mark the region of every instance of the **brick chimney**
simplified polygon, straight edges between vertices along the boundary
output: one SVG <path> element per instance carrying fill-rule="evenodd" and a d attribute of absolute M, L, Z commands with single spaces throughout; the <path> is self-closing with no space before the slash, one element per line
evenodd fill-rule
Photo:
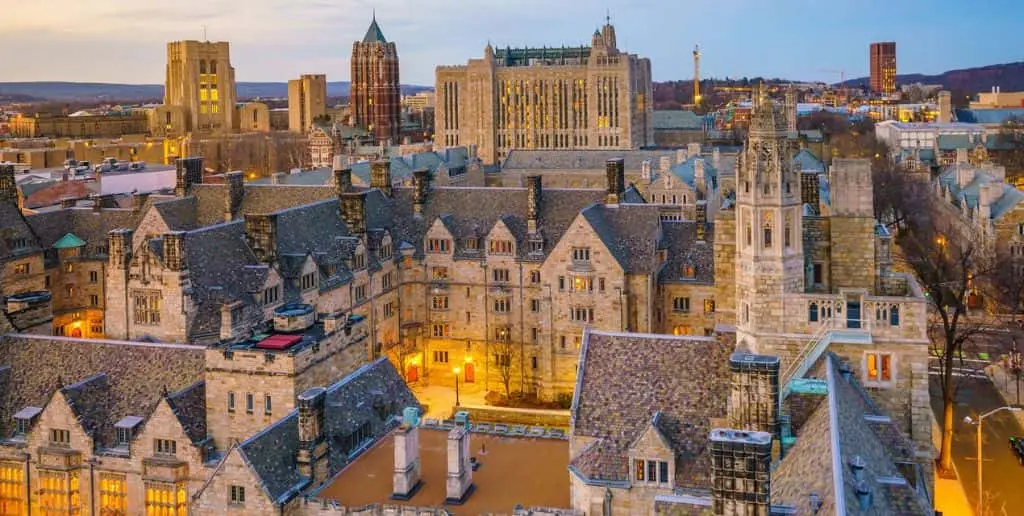
<path fill-rule="evenodd" d="M 0 163 L 0 202 L 9 202 L 14 204 L 18 204 L 18 194 L 15 177 L 15 168 L 13 163 Z"/>
<path fill-rule="evenodd" d="M 315 487 L 321 484 L 328 479 L 328 444 L 324 433 L 325 421 L 326 389 L 319 387 L 315 387 L 304 392 L 297 397 L 299 446 L 296 461 L 300 475 L 310 478 Z"/>
<path fill-rule="evenodd" d="M 710 432 L 710 449 L 712 461 L 712 501 L 713 513 L 717 515 L 732 514 L 752 514 L 760 516 L 768 516 L 770 509 L 770 475 L 772 435 L 768 433 L 716 428 Z"/>
<path fill-rule="evenodd" d="M 707 218 L 707 201 L 703 199 L 696 201 L 695 213 L 696 225 L 696 238 L 697 242 L 703 242 L 706 240 Z"/>
<path fill-rule="evenodd" d="M 227 195 L 225 201 L 225 221 L 231 221 L 240 208 L 245 194 L 244 187 L 244 174 L 240 171 L 228 172 L 225 176 L 227 188 Z"/>
<path fill-rule="evenodd" d="M 534 235 L 537 231 L 537 226 L 542 204 L 542 176 L 538 175 L 531 175 L 526 177 L 527 183 L 527 200 L 528 204 L 527 209 L 527 214 L 528 232 Z"/>
<path fill-rule="evenodd" d="M 371 188 L 377 188 L 390 197 L 392 190 L 391 165 L 389 160 L 376 160 L 371 163 Z"/>
<path fill-rule="evenodd" d="M 697 195 L 698 193 L 698 198 L 705 198 L 706 192 L 706 181 L 705 162 L 703 158 L 698 158 L 694 160 L 694 184 Z"/>
<path fill-rule="evenodd" d="M 130 265 L 132 254 L 132 240 L 133 230 L 125 228 L 111 230 L 108 234 L 108 260 L 109 266 L 113 269 L 125 269 Z"/>
<path fill-rule="evenodd" d="M 333 161 L 333 173 L 335 190 L 337 195 L 350 191 L 352 187 L 351 168 L 346 165 L 342 156 L 336 156 Z"/>
<path fill-rule="evenodd" d="M 644 160 L 641 164 L 641 177 L 646 180 L 650 180 L 652 172 L 652 164 L 653 160 L 649 158 Z"/>
<path fill-rule="evenodd" d="M 688 154 L 687 149 L 676 149 L 676 164 L 680 164 L 684 162 L 688 159 Z"/>
<path fill-rule="evenodd" d="M 363 235 L 366 231 L 366 210 L 365 208 L 366 196 L 365 192 L 351 192 L 340 195 L 341 215 L 348 227 L 351 235 Z"/>
<path fill-rule="evenodd" d="M 672 162 L 672 158 L 669 156 L 662 156 L 659 161 L 659 171 L 663 173 L 668 173 L 673 166 Z"/>
<path fill-rule="evenodd" d="M 779 376 L 780 362 L 777 357 L 734 352 L 729 359 L 731 391 L 728 401 L 728 419 L 731 428 L 761 432 L 777 435 L 778 427 Z"/>
<path fill-rule="evenodd" d="M 418 169 L 413 172 L 413 204 L 414 214 L 417 218 L 422 217 L 422 211 L 427 199 L 428 194 L 430 187 L 430 172 L 426 169 Z"/>
<path fill-rule="evenodd" d="M 147 201 L 150 195 L 149 193 L 139 193 L 137 192 L 132 194 L 132 209 L 136 212 L 140 211 Z"/>
<path fill-rule="evenodd" d="M 622 199 L 625 190 L 624 183 L 624 158 L 611 158 L 606 161 L 606 178 L 607 182 L 606 193 L 606 204 L 613 205 L 617 205 Z"/>
<path fill-rule="evenodd" d="M 202 183 L 202 178 L 203 170 L 201 157 L 190 157 L 186 158 L 180 158 L 175 161 L 176 169 L 176 179 L 175 196 L 180 197 L 184 197 L 189 194 L 192 185 Z"/>
<path fill-rule="evenodd" d="M 165 266 L 169 269 L 175 271 L 180 271 L 186 269 L 184 243 L 184 231 L 171 231 L 163 235 L 163 258 Z"/>
<path fill-rule="evenodd" d="M 245 214 L 244 219 L 244 229 L 246 242 L 260 262 L 272 266 L 276 261 L 276 246 L 277 214 Z"/>

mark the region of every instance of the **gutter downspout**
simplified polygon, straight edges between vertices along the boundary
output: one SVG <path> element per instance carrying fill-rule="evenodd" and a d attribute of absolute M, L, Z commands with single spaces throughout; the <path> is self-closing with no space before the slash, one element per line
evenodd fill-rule
<path fill-rule="evenodd" d="M 523 265 L 521 261 L 519 264 L 519 279 L 520 307 L 520 353 L 521 393 L 525 394 L 525 333 L 525 316 L 524 293 L 525 285 L 523 275 Z"/>
<path fill-rule="evenodd" d="M 24 470 L 25 479 L 26 503 L 26 515 L 31 516 L 32 512 L 31 484 L 30 465 L 31 454 L 27 452 L 24 452 L 25 465 Z"/>

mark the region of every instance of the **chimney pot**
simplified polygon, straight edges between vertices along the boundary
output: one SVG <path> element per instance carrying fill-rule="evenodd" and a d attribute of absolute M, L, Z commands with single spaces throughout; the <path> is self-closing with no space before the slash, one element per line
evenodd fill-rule
<path fill-rule="evenodd" d="M 621 202 L 625 190 L 624 183 L 624 158 L 611 158 L 606 161 L 606 177 L 607 181 L 606 198 L 606 204 L 615 205 Z"/>
<path fill-rule="evenodd" d="M 376 188 L 380 190 L 388 196 L 392 195 L 392 188 L 391 165 L 390 160 L 378 160 L 371 162 L 371 188 Z"/>

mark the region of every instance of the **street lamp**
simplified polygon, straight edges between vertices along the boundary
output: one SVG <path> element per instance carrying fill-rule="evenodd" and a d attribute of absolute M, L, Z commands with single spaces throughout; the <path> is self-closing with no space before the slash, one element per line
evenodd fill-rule
<path fill-rule="evenodd" d="M 456 397 L 455 404 L 456 407 L 460 406 L 459 395 L 459 380 L 460 368 L 456 366 L 451 369 L 454 375 L 455 381 L 455 393 Z"/>
<path fill-rule="evenodd" d="M 964 422 L 968 424 L 975 424 L 977 428 L 977 464 L 978 486 L 977 514 L 982 514 L 982 502 L 983 490 L 982 477 L 983 473 L 982 454 L 982 426 L 984 419 L 994 414 L 1005 410 L 1010 411 L 1020 411 L 1023 407 L 1013 406 L 1002 406 L 979 416 L 976 421 L 969 416 L 964 417 Z"/>
<path fill-rule="evenodd" d="M 1010 351 L 1004 360 L 1004 369 L 1007 374 L 1013 374 L 1016 382 L 1016 403 L 1020 405 L 1020 383 L 1021 377 L 1024 372 L 1024 356 L 1017 350 L 1015 339 Z"/>

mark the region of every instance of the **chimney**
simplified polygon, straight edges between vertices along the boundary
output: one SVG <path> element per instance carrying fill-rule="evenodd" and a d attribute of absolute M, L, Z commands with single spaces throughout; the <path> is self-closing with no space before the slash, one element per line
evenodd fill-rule
<path fill-rule="evenodd" d="M 414 215 L 417 217 L 422 217 L 423 206 L 425 205 L 430 187 L 430 172 L 426 169 L 418 169 L 413 172 L 413 201 Z"/>
<path fill-rule="evenodd" d="M 470 434 L 464 427 L 458 426 L 449 431 L 447 442 L 447 466 L 446 497 L 445 504 L 462 505 L 475 489 L 472 483 L 472 467 L 470 457 Z"/>
<path fill-rule="evenodd" d="M 184 253 L 184 231 L 171 231 L 163 235 L 163 258 L 165 266 L 169 269 L 175 271 L 180 271 L 186 268 Z"/>
<path fill-rule="evenodd" d="M 389 160 L 379 160 L 371 162 L 371 188 L 377 188 L 390 197 L 392 190 L 391 165 Z"/>
<path fill-rule="evenodd" d="M 765 432 L 771 435 L 777 435 L 780 363 L 778 358 L 773 356 L 754 355 L 747 353 L 733 353 L 729 359 L 731 392 L 728 401 L 728 418 L 730 427 L 737 429 Z"/>
<path fill-rule="evenodd" d="M 787 131 L 794 135 L 797 131 L 797 99 L 795 90 L 790 86 L 785 93 L 785 105 L 786 111 Z"/>
<path fill-rule="evenodd" d="M 136 193 L 138 192 L 132 194 L 132 205 L 133 211 L 137 212 L 140 211 L 147 201 L 149 197 L 150 193 Z"/>
<path fill-rule="evenodd" d="M 60 201 L 60 205 L 62 209 L 72 208 L 76 206 L 77 199 L 73 198 L 62 198 Z"/>
<path fill-rule="evenodd" d="M 419 489 L 422 485 L 420 478 L 421 463 L 419 453 L 419 442 L 418 427 L 413 423 L 406 421 L 395 430 L 394 453 L 393 492 L 391 496 L 392 500 L 408 501 Z"/>
<path fill-rule="evenodd" d="M 99 212 L 102 210 L 104 202 L 109 198 L 109 196 L 99 195 L 92 195 L 92 202 L 93 200 L 92 209 L 95 212 Z"/>
<path fill-rule="evenodd" d="M 4 201 L 16 204 L 18 203 L 18 193 L 15 178 L 15 168 L 13 163 L 0 163 L 0 202 Z"/>
<path fill-rule="evenodd" d="M 127 269 L 131 261 L 132 253 L 132 240 L 133 230 L 125 228 L 111 230 L 108 234 L 108 260 L 109 264 L 112 269 Z"/>
<path fill-rule="evenodd" d="M 980 186 L 978 204 L 980 219 L 986 221 L 991 218 L 991 206 L 1000 196 L 1002 188 L 1002 183 L 987 183 Z"/>
<path fill-rule="evenodd" d="M 227 187 L 227 193 L 225 211 L 225 221 L 231 221 L 240 208 L 245 194 L 244 187 L 244 177 L 242 171 L 234 171 L 226 174 L 225 176 Z"/>
<path fill-rule="evenodd" d="M 272 265 L 276 262 L 276 244 L 277 214 L 244 214 L 244 231 L 247 244 L 261 263 Z"/>
<path fill-rule="evenodd" d="M 712 462 L 712 499 L 713 513 L 717 515 L 730 514 L 749 514 L 761 516 L 768 516 L 770 507 L 770 474 L 772 435 L 768 433 L 716 428 L 710 432 L 710 447 Z"/>
<path fill-rule="evenodd" d="M 343 157 L 339 155 L 334 158 L 333 163 L 333 173 L 335 189 L 337 195 L 350 191 L 352 187 L 351 168 L 347 166 Z"/>
<path fill-rule="evenodd" d="M 651 179 L 652 169 L 652 159 L 645 159 L 641 165 L 641 175 L 642 179 L 649 180 Z"/>
<path fill-rule="evenodd" d="M 698 158 L 694 160 L 694 185 L 699 198 L 705 198 L 706 190 L 705 162 L 703 158 Z"/>
<path fill-rule="evenodd" d="M 663 173 L 667 173 L 672 167 L 672 158 L 669 156 L 662 156 L 659 161 L 659 170 Z"/>
<path fill-rule="evenodd" d="M 686 145 L 686 155 L 691 158 L 695 158 L 700 157 L 700 143 L 695 142 L 691 142 Z"/>
<path fill-rule="evenodd" d="M 943 90 L 938 93 L 938 122 L 943 123 L 948 123 L 952 121 L 952 107 L 951 92 Z"/>
<path fill-rule="evenodd" d="M 607 182 L 606 197 L 606 204 L 612 205 L 616 205 L 621 202 L 624 191 L 624 158 L 611 158 L 606 161 L 606 178 Z"/>
<path fill-rule="evenodd" d="M 707 218 L 707 201 L 703 199 L 696 201 L 696 238 L 697 242 L 703 242 L 706 240 Z"/>
<path fill-rule="evenodd" d="M 236 303 L 224 303 L 221 307 L 221 314 L 220 337 L 221 341 L 230 341 L 235 337 L 234 326 L 238 322 L 233 320 L 233 308 Z"/>
<path fill-rule="evenodd" d="M 687 149 L 676 149 L 676 164 L 680 164 L 684 162 L 688 159 L 688 154 Z"/>
<path fill-rule="evenodd" d="M 537 230 L 537 224 L 540 214 L 542 199 L 542 176 L 538 175 L 527 176 L 527 200 L 528 204 L 527 209 L 528 234 L 536 234 Z"/>
<path fill-rule="evenodd" d="M 175 195 L 178 197 L 186 197 L 190 192 L 191 186 L 202 182 L 202 157 L 189 157 L 187 158 L 180 158 L 175 161 L 176 169 L 176 180 Z"/>
<path fill-rule="evenodd" d="M 319 387 L 314 387 L 304 392 L 297 397 L 298 413 L 298 426 L 299 448 L 296 461 L 300 475 L 311 479 L 314 486 L 322 484 L 328 477 L 328 462 L 327 458 L 328 444 L 324 434 L 325 421 L 326 389 Z"/>
<path fill-rule="evenodd" d="M 717 147 L 712 150 L 712 167 L 718 170 L 720 169 L 721 159 L 720 151 Z"/>
<path fill-rule="evenodd" d="M 366 197 L 365 192 L 351 192 L 340 195 L 341 211 L 341 216 L 346 223 L 349 229 L 349 233 L 353 235 L 363 235 L 366 231 L 366 218 L 365 207 Z"/>

